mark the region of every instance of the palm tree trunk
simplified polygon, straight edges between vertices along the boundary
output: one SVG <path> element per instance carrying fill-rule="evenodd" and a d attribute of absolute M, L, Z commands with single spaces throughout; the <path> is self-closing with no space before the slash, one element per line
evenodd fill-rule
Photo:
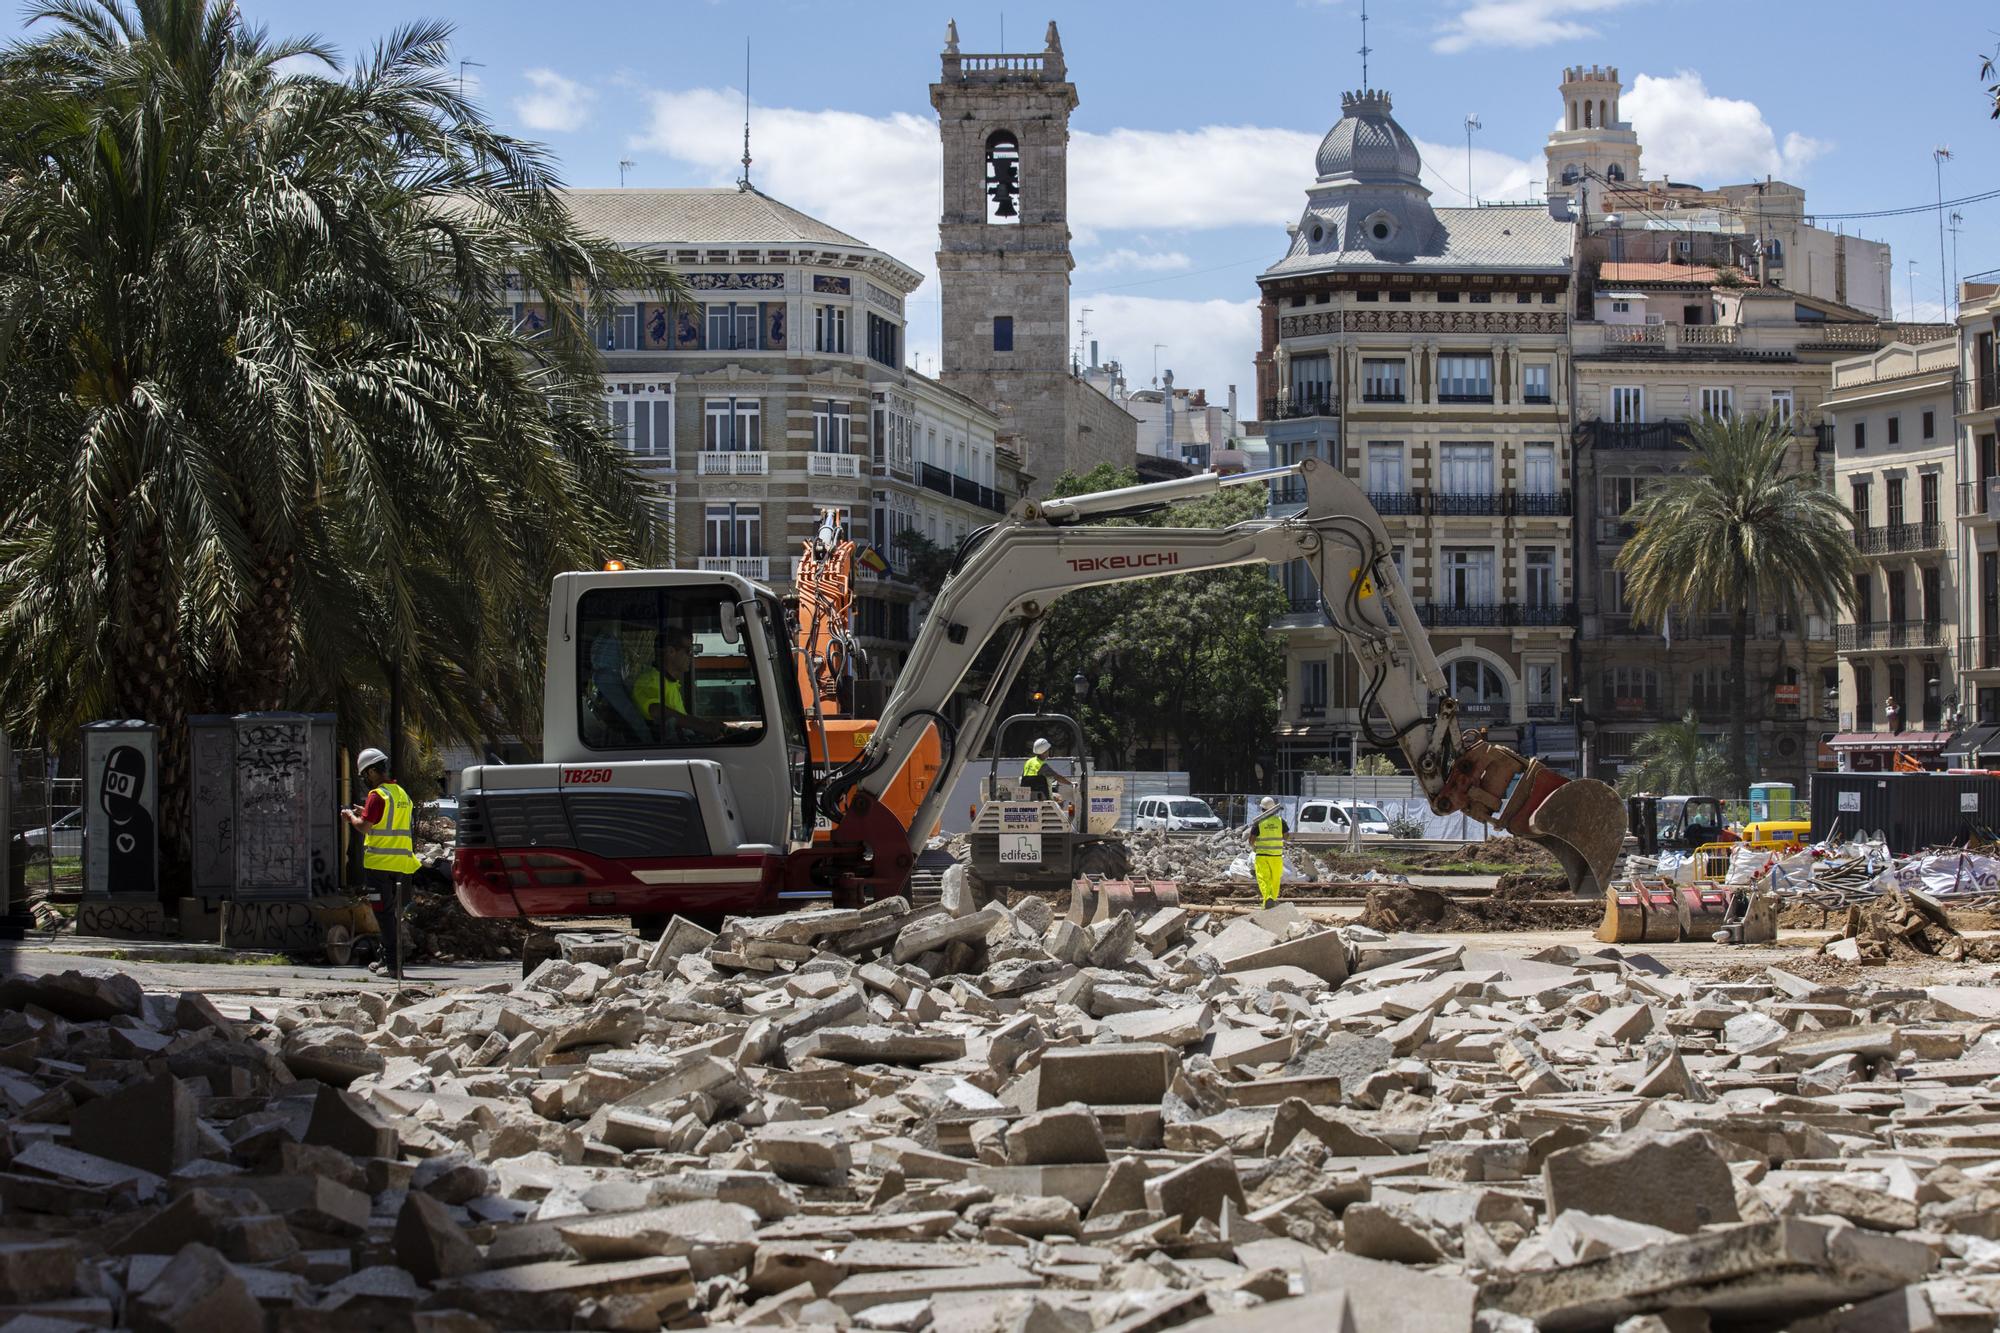
<path fill-rule="evenodd" d="M 1747 649 L 1749 614 L 1746 600 L 1740 601 L 1733 611 L 1730 636 L 1729 695 L 1730 736 L 1728 754 L 1731 778 L 1736 789 L 1728 794 L 1735 797 L 1747 791 Z"/>
<path fill-rule="evenodd" d="M 191 800 L 185 686 L 187 675 L 181 645 L 174 597 L 165 574 L 164 534 L 156 524 L 137 544 L 129 590 L 129 620 L 122 662 L 113 663 L 114 696 L 122 716 L 148 721 L 158 726 L 156 787 L 157 889 L 164 910 L 173 911 L 189 881 Z"/>
<path fill-rule="evenodd" d="M 241 665 L 235 686 L 222 705 L 231 711 L 271 711 L 286 706 L 292 672 L 293 589 L 294 553 L 274 551 L 268 544 L 260 543 L 255 563 L 257 590 L 256 607 L 240 628 Z"/>

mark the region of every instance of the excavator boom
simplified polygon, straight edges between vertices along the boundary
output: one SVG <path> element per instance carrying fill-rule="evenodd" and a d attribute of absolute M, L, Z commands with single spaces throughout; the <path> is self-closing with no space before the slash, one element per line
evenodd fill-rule
<path fill-rule="evenodd" d="M 1369 743 L 1400 748 L 1437 814 L 1464 813 L 1550 848 L 1563 866 L 1573 892 L 1595 897 L 1607 886 L 1625 831 L 1624 807 L 1609 786 L 1587 779 L 1570 779 L 1458 725 L 1457 706 L 1394 564 L 1388 534 L 1363 492 L 1339 471 L 1312 459 L 1281 468 L 1229 477 L 1212 474 L 1020 505 L 1006 519 L 968 538 L 925 622 L 872 738 L 857 761 L 830 776 L 822 805 L 843 815 L 820 856 L 795 856 L 794 883 L 823 885 L 847 894 L 900 892 L 917 846 L 935 829 L 943 800 L 965 763 L 978 753 L 1054 599 L 1078 588 L 1248 564 L 1304 562 L 1319 584 L 1328 621 L 1347 641 L 1362 671 L 1361 728 Z M 1147 512 L 1175 502 L 1292 476 L 1304 481 L 1305 505 L 1295 516 L 1251 520 L 1221 529 L 1109 526 L 1089 521 Z M 884 807 L 885 795 L 923 737 L 944 731 L 944 762 L 912 818 Z M 982 694 L 967 705 L 956 728 L 944 725 L 945 708 L 990 643 L 999 650 Z"/>

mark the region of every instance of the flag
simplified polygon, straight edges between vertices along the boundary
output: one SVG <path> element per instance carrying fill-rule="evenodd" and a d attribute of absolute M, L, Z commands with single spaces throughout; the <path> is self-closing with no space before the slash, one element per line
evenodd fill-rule
<path fill-rule="evenodd" d="M 859 544 L 856 550 L 856 560 L 865 568 L 876 573 L 887 573 L 891 571 L 891 565 L 876 548 L 868 544 Z"/>

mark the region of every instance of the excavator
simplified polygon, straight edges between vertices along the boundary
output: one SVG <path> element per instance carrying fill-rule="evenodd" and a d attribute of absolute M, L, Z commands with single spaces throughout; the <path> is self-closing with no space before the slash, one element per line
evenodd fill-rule
<path fill-rule="evenodd" d="M 1460 726 L 1454 699 L 1393 562 L 1388 534 L 1363 492 L 1336 469 L 1314 459 L 1236 476 L 1213 473 L 1057 499 L 1027 500 L 963 541 L 873 731 L 850 760 L 815 766 L 808 737 L 806 656 L 774 591 L 730 572 L 617 569 L 557 575 L 549 604 L 543 763 L 464 769 L 453 883 L 473 916 L 632 916 L 643 931 L 673 912 L 698 919 L 785 909 L 793 899 L 819 898 L 847 907 L 907 892 L 913 867 L 960 772 L 979 753 L 1055 599 L 1078 588 L 1244 565 L 1304 562 L 1321 587 L 1326 618 L 1345 637 L 1362 669 L 1361 725 L 1370 744 L 1400 748 L 1436 813 L 1464 813 L 1551 849 L 1578 895 L 1601 897 L 1626 832 L 1624 805 L 1605 783 L 1569 778 Z M 1262 486 L 1294 477 L 1304 487 L 1301 512 L 1210 529 L 1106 524 L 1238 486 Z M 939 746 L 939 768 L 918 793 L 907 775 L 927 742 Z M 946 708 L 977 669 L 980 680 L 953 715 Z M 817 815 L 834 825 L 824 838 L 812 836 Z"/>

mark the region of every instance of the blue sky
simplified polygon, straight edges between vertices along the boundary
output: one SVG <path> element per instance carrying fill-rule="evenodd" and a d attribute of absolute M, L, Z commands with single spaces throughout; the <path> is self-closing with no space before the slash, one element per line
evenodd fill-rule
<path fill-rule="evenodd" d="M 415 14 L 453 21 L 468 80 L 499 124 L 552 146 L 571 185 L 617 186 L 623 158 L 631 186 L 725 185 L 739 171 L 745 39 L 751 42 L 754 178 L 762 189 L 932 272 L 939 150 L 929 97 L 947 18 L 957 17 L 965 51 L 1005 50 L 1039 50 L 1047 19 L 1057 18 L 1080 103 L 1072 122 L 1073 314 L 1089 306 L 1092 336 L 1142 384 L 1170 366 L 1181 385 L 1250 394 L 1257 271 L 1280 255 L 1312 174 L 1312 152 L 1359 76 L 1358 0 L 1240 0 L 1226 7 L 1175 0 L 1042 3 L 1031 9 L 888 0 L 799 2 L 404 0 L 244 0 L 245 12 L 277 33 L 317 32 L 351 55 Z M 1467 113 L 1477 113 L 1471 188 L 1485 198 L 1525 199 L 1542 175 L 1542 143 L 1560 111 L 1556 87 L 1564 64 L 1617 64 L 1626 83 L 1625 114 L 1642 136 L 1644 173 L 1712 185 L 1776 175 L 1807 188 L 1809 209 L 1842 213 L 1926 204 L 1936 196 L 1932 146 L 1947 144 L 1946 198 L 2000 187 L 2000 131 L 1977 75 L 1979 54 L 2000 44 L 1990 3 L 1923 0 L 1892 7 L 1852 0 L 1372 0 L 1370 82 L 1393 93 L 1397 118 L 1425 148 L 1435 203 L 1464 203 Z M 1932 211 L 1841 225 L 1894 244 L 1897 314 L 1907 314 L 1912 259 L 1917 317 L 1936 318 L 1941 295 L 1937 217 Z M 1961 274 L 2000 266 L 2000 200 L 1964 206 L 1957 262 Z M 929 279 L 911 304 L 911 349 L 935 362 L 937 292 Z"/>

